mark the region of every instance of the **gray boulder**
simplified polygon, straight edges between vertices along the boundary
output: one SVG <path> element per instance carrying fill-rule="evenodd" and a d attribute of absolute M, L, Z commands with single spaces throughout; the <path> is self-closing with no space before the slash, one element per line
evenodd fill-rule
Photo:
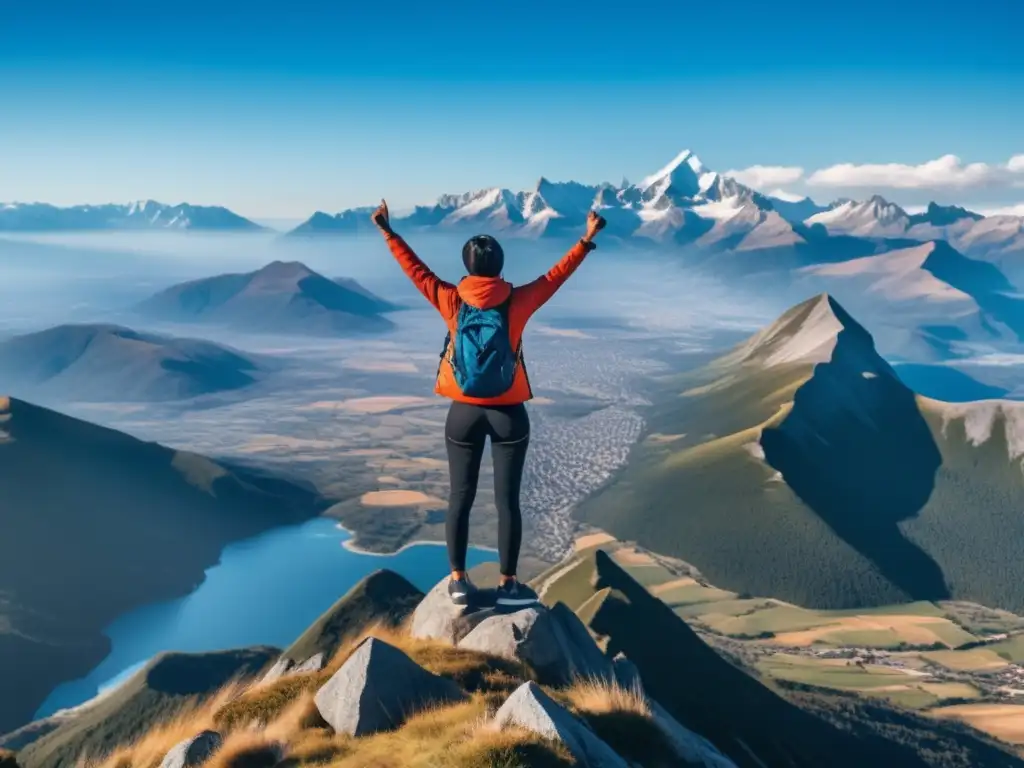
<path fill-rule="evenodd" d="M 399 727 L 409 715 L 432 705 L 461 701 L 467 697 L 455 683 L 426 671 L 400 650 L 378 639 L 371 637 L 363 641 L 344 664 L 316 694 L 315 704 L 324 720 L 338 733 L 359 736 Z"/>
<path fill-rule="evenodd" d="M 459 606 L 453 604 L 447 592 L 448 582 L 447 578 L 439 582 L 420 602 L 413 613 L 410 630 L 412 637 L 420 639 L 436 639 L 456 644 L 476 626 L 483 621 L 497 612 L 492 608 L 486 608 Z"/>
<path fill-rule="evenodd" d="M 260 680 L 260 684 L 268 684 L 276 681 L 284 676 L 291 670 L 294 665 L 293 659 L 281 656 Z"/>
<path fill-rule="evenodd" d="M 597 644 L 590 632 L 575 612 L 563 603 L 559 602 L 550 608 L 551 616 L 558 623 L 572 669 L 572 677 L 614 679 L 614 668 L 612 663 Z"/>
<path fill-rule="evenodd" d="M 285 656 L 280 657 L 261 679 L 259 684 L 269 684 L 287 676 L 320 671 L 326 663 L 326 659 L 324 653 L 318 653 L 300 664 Z"/>
<path fill-rule="evenodd" d="M 296 675 L 321 671 L 324 667 L 326 660 L 324 653 L 321 652 L 314 655 L 305 661 L 291 668 L 287 673 L 289 675 Z"/>
<path fill-rule="evenodd" d="M 570 712 L 554 701 L 535 683 L 527 682 L 514 691 L 496 713 L 493 724 L 498 728 L 520 727 L 546 738 L 562 742 L 581 767 L 586 768 L 629 768 L 628 763 L 595 734 L 589 727 Z"/>
<path fill-rule="evenodd" d="M 569 684 L 576 678 L 612 678 L 612 663 L 605 657 L 588 631 L 572 611 L 562 604 L 557 604 L 552 610 L 540 604 L 509 613 L 494 613 L 486 618 L 458 642 L 458 647 L 523 661 L 531 667 L 543 682 L 559 685 Z"/>
<path fill-rule="evenodd" d="M 221 746 L 223 740 L 219 733 L 207 730 L 202 732 L 195 736 L 179 743 L 169 751 L 161 763 L 159 768 L 193 768 L 200 765 L 210 758 Z"/>

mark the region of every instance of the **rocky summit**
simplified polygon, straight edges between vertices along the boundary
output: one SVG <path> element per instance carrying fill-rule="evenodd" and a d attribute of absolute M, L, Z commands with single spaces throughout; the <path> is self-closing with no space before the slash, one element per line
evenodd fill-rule
<path fill-rule="evenodd" d="M 424 596 L 398 575 L 378 570 L 345 595 L 287 650 L 233 651 L 215 683 L 192 679 L 188 703 L 168 697 L 162 660 L 101 697 L 65 714 L 47 729 L 24 730 L 18 754 L 0 752 L 2 768 L 78 768 L 84 759 L 89 768 L 296 768 L 303 766 L 410 768 L 533 768 L 666 768 L 673 766 L 748 768 L 887 765 L 915 767 L 1021 765 L 1015 757 L 990 743 L 957 730 L 963 763 L 936 762 L 890 737 L 840 728 L 821 715 L 782 698 L 708 646 L 680 619 L 599 549 L 574 555 L 533 582 L 542 602 L 517 609 L 500 609 L 485 589 L 471 606 L 452 605 L 443 580 Z M 950 739 L 944 724 L 921 721 L 921 741 Z M 175 656 L 174 669 L 201 669 L 203 654 Z M 257 669 L 242 663 L 252 658 L 264 659 Z M 229 659 L 238 672 L 226 680 Z"/>

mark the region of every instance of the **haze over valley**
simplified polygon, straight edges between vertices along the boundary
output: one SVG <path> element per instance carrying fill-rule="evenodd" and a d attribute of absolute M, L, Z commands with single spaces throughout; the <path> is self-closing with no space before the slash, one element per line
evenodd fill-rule
<path fill-rule="evenodd" d="M 464 272 L 459 251 L 468 234 L 491 232 L 506 249 L 505 278 L 518 285 L 542 275 L 571 247 L 591 206 L 608 218 L 607 237 L 525 330 L 524 347 L 533 387 L 530 448 L 521 499 L 525 529 L 521 573 L 601 637 L 620 610 L 743 670 L 707 663 L 732 686 L 749 686 L 772 718 L 809 717 L 806 740 L 784 747 L 809 756 L 835 720 L 884 721 L 829 697 L 858 689 L 828 672 L 839 658 L 870 666 L 871 703 L 884 711 L 923 744 L 931 730 L 973 755 L 1013 755 L 978 707 L 1009 706 L 1024 682 L 1024 592 L 1017 562 L 1024 535 L 1024 236 L 1020 221 L 938 204 L 913 214 L 876 196 L 826 203 L 772 196 L 709 169 L 690 151 L 638 182 L 611 186 L 542 180 L 522 193 L 499 188 L 449 195 L 393 219 L 394 227 L 440 277 L 456 283 Z M 122 206 L 10 205 L 0 211 L 0 478 L 13 492 L 0 499 L 6 534 L 0 546 L 0 691 L 18 685 L 19 695 L 0 700 L 0 733 L 27 750 L 22 768 L 54 765 L 79 746 L 72 714 L 38 710 L 57 689 L 75 706 L 130 669 L 108 669 L 125 626 L 140 627 L 167 601 L 200 599 L 257 549 L 270 559 L 274 532 L 302 530 L 295 551 L 329 540 L 332 553 L 288 561 L 296 586 L 336 554 L 353 584 L 399 550 L 419 578 L 444 576 L 443 542 L 449 480 L 443 433 L 447 403 L 432 393 L 445 328 L 396 264 L 362 208 L 315 216 L 289 232 L 261 228 L 227 209 L 151 203 Z M 738 765 L 746 738 L 758 742 L 769 765 L 782 758 L 765 734 L 707 720 L 697 704 L 662 687 L 675 715 L 720 740 Z M 476 563 L 493 568 L 496 523 L 490 462 L 486 459 L 469 533 Z M 246 643 L 263 649 L 216 663 L 262 667 L 279 655 L 261 635 Z M 331 605 L 311 602 L 288 619 L 296 637 Z M 627 632 L 614 639 L 650 665 L 658 651 Z M 122 691 L 150 697 L 153 664 Z M 958 730 L 946 720 L 973 723 L 989 736 Z"/>

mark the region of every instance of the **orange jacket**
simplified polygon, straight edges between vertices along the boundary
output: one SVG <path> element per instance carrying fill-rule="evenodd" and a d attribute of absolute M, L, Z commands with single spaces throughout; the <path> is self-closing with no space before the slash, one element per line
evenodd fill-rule
<path fill-rule="evenodd" d="M 493 278 L 474 276 L 466 276 L 455 286 L 437 277 L 398 235 L 392 233 L 385 237 L 393 256 L 418 289 L 440 313 L 454 340 L 458 313 L 462 302 L 485 309 L 499 305 L 512 294 L 509 306 L 509 326 L 511 347 L 517 349 L 527 322 L 533 314 L 550 299 L 596 245 L 578 241 L 547 274 L 527 284 L 515 287 L 500 277 Z M 511 405 L 529 401 L 533 397 L 524 361 L 519 365 L 512 385 L 508 391 L 496 398 L 475 398 L 464 395 L 459 388 L 448 360 L 443 355 L 438 368 L 434 393 L 451 399 L 478 405 Z"/>

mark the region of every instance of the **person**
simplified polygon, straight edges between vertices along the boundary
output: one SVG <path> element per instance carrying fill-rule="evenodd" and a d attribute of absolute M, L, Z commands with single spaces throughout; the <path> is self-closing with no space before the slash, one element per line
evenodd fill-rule
<path fill-rule="evenodd" d="M 449 331 L 440 354 L 434 392 L 451 400 L 444 429 L 450 480 L 450 492 L 446 522 L 446 542 L 451 571 L 447 590 L 454 604 L 467 605 L 478 589 L 471 583 L 466 570 L 470 512 L 476 495 L 485 442 L 490 438 L 494 475 L 495 505 L 497 509 L 500 577 L 495 600 L 498 606 L 524 606 L 538 601 L 535 592 L 516 578 L 522 534 L 520 489 L 530 436 L 530 422 L 525 405 L 533 396 L 522 347 L 522 334 L 529 318 L 553 296 L 595 247 L 594 236 L 606 225 L 603 217 L 590 210 L 584 235 L 549 272 L 529 283 L 515 287 L 503 279 L 504 252 L 495 238 L 481 234 L 467 240 L 461 252 L 467 274 L 456 286 L 437 277 L 392 228 L 386 200 L 371 215 L 399 265 L 426 299 L 439 311 Z"/>

